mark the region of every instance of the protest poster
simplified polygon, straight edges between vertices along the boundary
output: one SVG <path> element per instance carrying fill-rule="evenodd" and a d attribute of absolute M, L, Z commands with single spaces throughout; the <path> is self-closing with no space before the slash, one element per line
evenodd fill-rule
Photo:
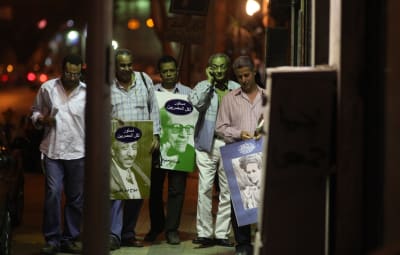
<path fill-rule="evenodd" d="M 151 145 L 153 137 L 153 121 L 127 121 L 123 122 L 118 120 L 112 120 L 111 131 L 111 154 L 110 177 L 110 199 L 115 200 L 149 198 L 150 188 L 151 163 L 152 155 L 149 150 L 149 145 Z"/>
<path fill-rule="evenodd" d="M 161 125 L 160 142 L 160 162 L 161 168 L 179 171 L 192 172 L 195 167 L 194 131 L 195 125 L 198 117 L 198 113 L 188 101 L 186 95 L 177 94 L 166 92 L 161 92 L 157 91 L 155 92 L 160 110 L 160 121 Z"/>
<path fill-rule="evenodd" d="M 255 139 L 246 140 L 228 144 L 220 148 L 224 169 L 226 173 L 232 201 L 238 225 L 241 226 L 256 223 L 258 219 L 258 208 L 260 204 L 261 184 L 263 157 L 263 138 L 257 140 Z"/>

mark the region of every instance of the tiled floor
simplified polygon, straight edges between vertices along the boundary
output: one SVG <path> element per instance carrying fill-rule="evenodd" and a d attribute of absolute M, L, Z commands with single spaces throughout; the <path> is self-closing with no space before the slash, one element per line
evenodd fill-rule
<path fill-rule="evenodd" d="M 197 174 L 189 174 L 183 212 L 181 220 L 180 235 L 182 241 L 180 245 L 170 245 L 165 242 L 164 235 L 160 235 L 158 240 L 151 245 L 149 244 L 142 248 L 132 248 L 122 247 L 121 249 L 111 252 L 112 255 L 172 255 L 229 255 L 234 254 L 234 248 L 229 248 L 217 246 L 198 249 L 196 245 L 192 244 L 191 240 L 196 236 L 195 225 L 197 198 Z M 25 211 L 22 225 L 16 229 L 13 238 L 13 255 L 34 255 L 39 254 L 40 248 L 44 245 L 44 241 L 41 232 L 43 200 L 43 176 L 39 174 L 26 174 L 26 180 Z M 136 230 L 139 238 L 144 236 L 148 232 L 149 227 L 148 204 L 146 200 L 142 209 Z"/>

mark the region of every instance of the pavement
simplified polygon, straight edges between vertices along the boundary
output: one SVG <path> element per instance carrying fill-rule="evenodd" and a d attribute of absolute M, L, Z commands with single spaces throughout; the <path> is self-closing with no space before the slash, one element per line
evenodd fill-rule
<path fill-rule="evenodd" d="M 143 255 L 234 255 L 234 247 L 224 247 L 216 246 L 198 249 L 196 245 L 192 244 L 192 240 L 196 235 L 196 228 L 195 228 L 197 200 L 197 173 L 188 174 L 188 180 L 185 201 L 181 221 L 180 232 L 181 244 L 177 245 L 173 245 L 167 244 L 162 233 L 155 243 L 147 243 L 144 248 L 126 247 L 120 249 L 109 253 L 113 255 L 129 255 L 127 254 Z M 39 173 L 25 173 L 25 206 L 22 224 L 14 230 L 12 247 L 13 255 L 38 255 L 44 244 L 44 240 L 41 233 L 44 187 L 44 177 Z M 138 234 L 138 238 L 143 238 L 148 231 L 150 226 L 148 212 L 148 202 L 146 199 L 138 221 L 136 231 Z M 216 203 L 216 197 L 213 206 L 215 213 Z M 61 255 L 67 253 L 57 253 Z"/>

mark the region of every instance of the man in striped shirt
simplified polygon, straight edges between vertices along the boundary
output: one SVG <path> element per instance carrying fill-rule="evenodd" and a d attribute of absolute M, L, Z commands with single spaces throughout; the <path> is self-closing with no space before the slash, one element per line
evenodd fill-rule
<path fill-rule="evenodd" d="M 256 71 L 253 62 L 249 56 L 240 56 L 233 62 L 233 68 L 235 75 L 241 86 L 241 88 L 234 90 L 223 97 L 219 110 L 217 118 L 216 129 L 217 134 L 222 137 L 226 143 L 232 143 L 236 141 L 259 138 L 259 134 L 256 131 L 257 126 L 264 113 L 263 100 L 265 93 L 264 89 L 260 88 L 255 81 Z M 251 241 L 251 225 L 247 225 L 239 227 L 236 220 L 234 209 L 232 207 L 232 224 L 234 232 L 236 244 L 236 251 L 235 255 L 248 255 L 252 254 L 253 248 Z"/>
<path fill-rule="evenodd" d="M 116 79 L 111 86 L 111 115 L 113 119 L 117 119 L 121 121 L 148 120 L 153 120 L 153 133 L 154 137 L 148 153 L 156 153 L 159 149 L 159 136 L 160 130 L 159 109 L 153 88 L 153 84 L 151 78 L 146 74 L 135 71 L 133 71 L 132 66 L 133 57 L 130 51 L 126 49 L 121 49 L 116 52 L 115 58 L 116 64 Z M 120 245 L 124 246 L 143 247 L 143 244 L 136 238 L 134 229 L 143 203 L 143 199 L 131 199 L 129 200 L 112 200 L 111 207 L 111 224 L 110 247 L 111 250 L 119 249 Z"/>

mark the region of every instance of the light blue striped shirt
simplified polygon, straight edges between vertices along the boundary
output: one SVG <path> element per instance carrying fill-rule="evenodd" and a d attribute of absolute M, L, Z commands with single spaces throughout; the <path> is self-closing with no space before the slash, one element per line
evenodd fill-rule
<path fill-rule="evenodd" d="M 129 90 L 125 90 L 115 79 L 111 87 L 111 117 L 124 121 L 147 120 L 153 120 L 153 134 L 160 134 L 160 128 L 159 109 L 156 96 L 155 95 L 153 87 L 153 83 L 151 79 L 147 74 L 143 73 L 145 79 L 147 84 L 147 88 L 139 72 L 134 71 L 135 80 Z"/>

